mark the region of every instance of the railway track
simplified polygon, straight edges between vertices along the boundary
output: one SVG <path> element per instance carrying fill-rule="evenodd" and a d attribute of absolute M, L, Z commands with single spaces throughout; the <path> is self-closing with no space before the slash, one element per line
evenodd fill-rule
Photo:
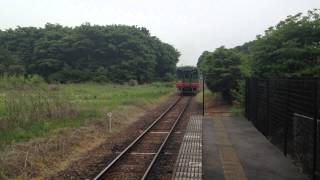
<path fill-rule="evenodd" d="M 174 131 L 176 125 L 183 115 L 191 101 L 191 97 L 180 97 L 169 107 L 144 131 L 128 146 L 111 162 L 94 178 L 95 180 L 110 179 L 117 180 L 130 179 L 146 179 L 151 169 L 157 160 L 160 153 L 166 144 L 170 136 Z"/>

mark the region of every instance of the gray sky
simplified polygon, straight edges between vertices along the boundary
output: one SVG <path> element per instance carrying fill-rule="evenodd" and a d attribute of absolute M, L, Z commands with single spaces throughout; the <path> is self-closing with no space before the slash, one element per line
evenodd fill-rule
<path fill-rule="evenodd" d="M 162 40 L 175 46 L 182 54 L 178 65 L 195 65 L 200 54 L 205 50 L 211 51 L 220 46 L 233 47 L 254 39 L 256 35 L 261 34 L 269 27 L 275 25 L 287 16 L 306 11 L 315 8 L 320 8 L 320 0 L 157 0 L 59 0 L 0 0 L 0 29 L 13 28 L 17 26 L 31 26 L 42 27 L 47 22 L 71 26 L 79 25 L 85 22 L 102 25 L 111 24 L 120 24 L 144 26 L 150 30 L 151 34 L 157 36 Z"/>

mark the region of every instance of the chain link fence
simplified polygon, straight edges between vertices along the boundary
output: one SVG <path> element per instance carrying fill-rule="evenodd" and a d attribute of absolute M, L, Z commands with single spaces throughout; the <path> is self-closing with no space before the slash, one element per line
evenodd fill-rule
<path fill-rule="evenodd" d="M 287 156 L 293 159 L 295 163 L 302 167 L 304 173 L 308 174 L 314 180 L 320 179 L 319 177 L 320 167 L 320 137 L 320 122 L 319 118 L 320 112 L 319 108 L 320 94 L 320 80 L 316 78 L 308 79 L 266 79 L 250 78 L 246 80 L 246 106 L 245 115 L 263 135 L 264 135 Z"/>

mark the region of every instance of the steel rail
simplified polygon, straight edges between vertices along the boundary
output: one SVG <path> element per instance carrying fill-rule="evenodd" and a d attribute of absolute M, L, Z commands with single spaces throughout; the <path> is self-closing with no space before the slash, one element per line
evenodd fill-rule
<path fill-rule="evenodd" d="M 180 96 L 173 104 L 168 107 L 170 108 L 168 108 L 146 129 L 128 146 L 114 159 L 108 164 L 108 166 L 103 169 L 94 179 L 94 180 L 98 180 L 102 179 L 103 176 L 115 163 L 135 145 L 148 131 L 156 124 L 172 109 L 182 98 L 182 96 Z"/>
<path fill-rule="evenodd" d="M 155 155 L 152 160 L 144 174 L 142 178 L 141 179 L 141 180 L 145 180 L 147 177 L 151 169 L 155 163 L 160 154 L 167 142 L 170 136 L 174 130 L 174 129 L 181 118 L 185 111 L 189 105 L 191 100 L 191 98 L 190 97 L 187 103 L 176 119 L 168 134 L 165 139 L 162 143 L 160 147 Z"/>

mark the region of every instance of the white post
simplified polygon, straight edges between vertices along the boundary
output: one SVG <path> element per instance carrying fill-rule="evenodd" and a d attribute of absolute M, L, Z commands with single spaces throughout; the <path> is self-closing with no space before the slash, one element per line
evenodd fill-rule
<path fill-rule="evenodd" d="M 112 130 L 112 126 L 111 128 L 112 124 L 112 112 L 110 112 L 107 114 L 109 118 L 109 132 L 113 131 Z"/>

